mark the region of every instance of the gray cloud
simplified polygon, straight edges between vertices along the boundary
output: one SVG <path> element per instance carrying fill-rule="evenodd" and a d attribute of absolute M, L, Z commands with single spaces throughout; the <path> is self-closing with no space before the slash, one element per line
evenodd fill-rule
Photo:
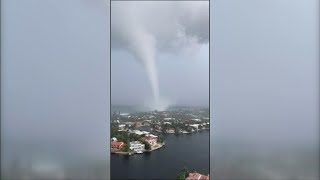
<path fill-rule="evenodd" d="M 162 109 L 166 106 L 160 102 L 159 91 L 159 86 L 157 68 L 155 63 L 158 52 L 165 52 L 174 53 L 189 50 L 199 49 L 200 44 L 204 43 L 208 43 L 209 29 L 209 6 L 208 2 L 124 2 L 112 2 L 111 16 L 112 48 L 125 50 L 133 54 L 138 61 L 142 64 L 147 74 L 153 93 L 156 109 Z"/>

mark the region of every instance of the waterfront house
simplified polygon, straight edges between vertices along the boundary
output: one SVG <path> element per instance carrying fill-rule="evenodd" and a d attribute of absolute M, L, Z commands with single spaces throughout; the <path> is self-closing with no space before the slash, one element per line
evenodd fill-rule
<path fill-rule="evenodd" d="M 129 146 L 130 150 L 136 151 L 134 152 L 144 151 L 145 149 L 145 144 L 144 144 L 139 141 L 132 141 L 134 142 L 130 142 L 130 148 Z"/>
<path fill-rule="evenodd" d="M 196 172 L 192 173 L 189 173 L 188 178 L 187 176 L 186 180 L 209 180 L 209 176 L 207 176 L 200 174 Z"/>
<path fill-rule="evenodd" d="M 111 143 L 111 148 L 113 149 L 120 150 L 124 147 L 124 143 L 123 142 L 113 141 Z"/>
<path fill-rule="evenodd" d="M 149 136 L 152 137 L 157 138 L 158 136 L 151 134 L 149 134 L 145 136 Z"/>
<path fill-rule="evenodd" d="M 166 133 L 175 133 L 175 130 L 172 128 L 170 128 L 166 130 Z"/>
<path fill-rule="evenodd" d="M 147 142 L 151 145 L 155 145 L 157 142 L 157 138 L 149 136 L 142 138 L 142 140 Z"/>
<path fill-rule="evenodd" d="M 189 126 L 193 127 L 195 130 L 198 130 L 198 128 L 200 124 L 190 124 Z"/>

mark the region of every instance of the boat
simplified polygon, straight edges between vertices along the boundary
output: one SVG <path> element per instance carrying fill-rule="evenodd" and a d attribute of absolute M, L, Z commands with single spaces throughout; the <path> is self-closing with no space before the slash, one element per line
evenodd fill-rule
<path fill-rule="evenodd" d="M 143 152 L 142 151 L 138 151 L 135 153 L 139 154 L 143 154 Z"/>

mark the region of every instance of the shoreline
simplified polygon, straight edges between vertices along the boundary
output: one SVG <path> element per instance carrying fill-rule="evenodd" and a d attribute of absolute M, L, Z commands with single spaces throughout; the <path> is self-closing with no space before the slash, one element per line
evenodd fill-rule
<path fill-rule="evenodd" d="M 126 155 L 131 155 L 138 154 L 140 153 L 131 152 L 117 151 L 111 149 L 111 154 L 115 154 Z M 164 145 L 165 147 L 165 142 L 161 143 L 163 144 L 158 144 L 158 146 L 154 148 L 153 148 L 150 150 L 144 150 L 142 154 L 141 152 L 142 155 L 144 152 L 151 152 L 159 149 L 163 147 Z"/>
<path fill-rule="evenodd" d="M 195 133 L 206 130 L 210 130 L 210 128 L 206 128 L 204 129 L 200 129 L 196 131 L 192 132 L 188 132 L 176 133 L 165 133 L 159 130 L 153 130 L 153 131 L 163 134 L 174 134 L 178 135 L 183 134 L 190 134 Z"/>

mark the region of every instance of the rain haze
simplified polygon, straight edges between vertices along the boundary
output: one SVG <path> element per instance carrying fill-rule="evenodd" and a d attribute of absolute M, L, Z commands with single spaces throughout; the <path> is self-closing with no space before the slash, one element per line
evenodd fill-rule
<path fill-rule="evenodd" d="M 210 71 L 211 75 L 211 142 L 211 174 L 218 179 L 319 179 L 319 80 L 319 1 L 315 0 L 306 1 L 276 0 L 260 1 L 238 0 L 227 0 L 225 1 L 215 1 L 211 7 L 211 67 Z"/>
<path fill-rule="evenodd" d="M 27 178 L 54 179 L 58 178 L 77 179 L 94 179 L 109 178 L 109 158 L 108 154 L 109 142 L 109 64 L 109 3 L 102 1 L 91 1 L 81 0 L 67 1 L 33 0 L 24 1 L 16 0 L 2 0 L 1 5 L 1 123 L 1 178 L 18 179 Z"/>

